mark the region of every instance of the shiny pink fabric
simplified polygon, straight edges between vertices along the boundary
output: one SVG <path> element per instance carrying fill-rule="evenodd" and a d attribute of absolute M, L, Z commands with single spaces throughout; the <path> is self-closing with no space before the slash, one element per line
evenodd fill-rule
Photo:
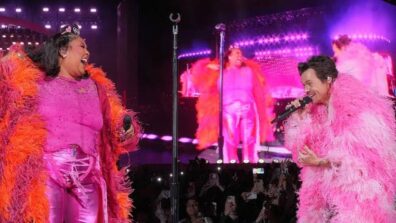
<path fill-rule="evenodd" d="M 223 127 L 224 137 L 223 162 L 228 163 L 232 160 L 239 161 L 237 154 L 237 149 L 240 141 L 242 140 L 243 146 L 242 154 L 243 160 L 249 160 L 249 162 L 257 162 L 257 155 L 255 149 L 255 144 L 256 122 L 254 109 L 252 104 L 246 103 L 242 103 L 237 101 L 224 107 L 224 123 Z"/>
<path fill-rule="evenodd" d="M 52 153 L 46 153 L 44 157 L 51 176 L 46 183 L 46 194 L 48 198 L 50 206 L 50 214 L 49 218 L 51 223 L 54 222 L 81 223 L 98 222 L 101 203 L 101 198 L 100 175 L 97 170 L 98 169 L 94 158 L 85 154 L 77 147 L 73 147 L 69 149 L 65 149 Z"/>
<path fill-rule="evenodd" d="M 103 118 L 96 84 L 90 79 L 74 80 L 59 77 L 48 80 L 44 80 L 40 83 L 39 100 L 39 111 L 45 121 L 48 132 L 47 142 L 44 149 L 45 153 L 44 158 L 47 170 L 50 177 L 46 183 L 47 189 L 46 193 L 50 204 L 50 222 L 60 222 L 75 223 L 96 222 L 99 220 L 106 222 L 107 205 L 106 186 L 100 171 L 99 157 L 97 149 L 97 144 L 100 138 L 100 131 L 103 125 Z"/>
<path fill-rule="evenodd" d="M 95 184 L 91 184 L 85 185 L 85 187 L 89 196 L 85 197 L 83 201 L 88 206 L 81 207 L 79 202 L 74 195 L 70 193 L 66 190 L 51 180 L 47 182 L 46 193 L 49 199 L 50 205 L 50 214 L 49 221 L 56 223 L 60 222 L 75 223 L 89 223 L 98 222 L 99 216 L 99 212 L 100 190 Z"/>
<path fill-rule="evenodd" d="M 253 94 L 253 71 L 248 67 L 242 67 L 238 68 L 227 68 L 224 73 L 223 82 L 223 106 L 224 114 L 223 112 L 224 121 L 223 128 L 224 138 L 223 161 L 228 164 L 232 160 L 239 161 L 237 154 L 237 149 L 240 142 L 242 140 L 243 147 L 242 154 L 243 160 L 249 160 L 249 162 L 257 162 L 257 154 L 255 150 L 257 121 Z"/>

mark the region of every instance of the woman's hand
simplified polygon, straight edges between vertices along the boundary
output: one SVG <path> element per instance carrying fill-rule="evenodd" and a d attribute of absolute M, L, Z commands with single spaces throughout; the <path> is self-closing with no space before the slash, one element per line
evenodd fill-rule
<path fill-rule="evenodd" d="M 126 146 L 134 142 L 133 138 L 135 133 L 133 125 L 131 125 L 129 129 L 126 131 L 122 128 L 119 132 L 121 144 L 121 146 Z"/>

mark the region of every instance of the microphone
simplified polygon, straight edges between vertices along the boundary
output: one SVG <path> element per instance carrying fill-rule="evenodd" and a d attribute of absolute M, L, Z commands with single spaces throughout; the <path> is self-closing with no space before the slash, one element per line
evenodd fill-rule
<path fill-rule="evenodd" d="M 224 23 L 220 23 L 216 25 L 215 28 L 216 30 L 221 31 L 225 31 L 226 29 L 226 25 Z"/>
<path fill-rule="evenodd" d="M 299 100 L 300 104 L 300 106 L 298 107 L 296 107 L 293 105 L 287 109 L 281 114 L 275 118 L 275 119 L 271 121 L 271 124 L 281 121 L 285 119 L 292 114 L 292 113 L 301 108 L 302 108 L 306 107 L 304 106 L 312 102 L 312 98 L 308 96 L 303 97 L 305 98 Z"/>
<path fill-rule="evenodd" d="M 129 115 L 125 115 L 123 119 L 123 129 L 126 131 L 130 128 L 132 123 L 132 119 Z"/>

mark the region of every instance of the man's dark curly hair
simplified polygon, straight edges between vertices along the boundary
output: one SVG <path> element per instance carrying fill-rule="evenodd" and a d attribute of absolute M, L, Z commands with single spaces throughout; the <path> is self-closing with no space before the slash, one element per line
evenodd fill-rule
<path fill-rule="evenodd" d="M 304 72 L 310 68 L 314 70 L 315 70 L 317 76 L 322 82 L 327 80 L 329 76 L 330 77 L 334 80 L 337 78 L 338 74 L 335 63 L 334 62 L 330 57 L 322 55 L 318 55 L 320 56 L 312 56 L 308 61 L 299 63 L 298 66 L 299 73 L 301 76 L 303 72 Z"/>

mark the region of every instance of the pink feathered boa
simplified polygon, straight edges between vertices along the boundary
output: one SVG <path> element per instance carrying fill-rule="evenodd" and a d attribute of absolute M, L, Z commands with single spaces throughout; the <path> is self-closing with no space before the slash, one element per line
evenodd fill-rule
<path fill-rule="evenodd" d="M 325 222 L 327 218 L 332 222 L 342 223 L 347 222 L 356 222 L 363 223 L 367 222 L 385 223 L 396 222 L 396 212 L 394 208 L 394 199 L 396 183 L 396 130 L 395 117 L 390 101 L 366 90 L 362 83 L 350 76 L 344 74 L 339 76 L 332 86 L 328 108 L 323 105 L 313 105 L 309 107 L 309 114 L 302 118 L 296 114 L 291 117 L 286 124 L 285 133 L 286 147 L 292 151 L 293 159 L 297 162 L 297 151 L 305 144 L 315 151 L 319 157 L 328 159 L 332 164 L 331 168 L 315 167 L 306 166 L 302 168 L 300 177 L 303 183 L 299 193 L 299 207 L 298 214 L 299 222 Z"/>

